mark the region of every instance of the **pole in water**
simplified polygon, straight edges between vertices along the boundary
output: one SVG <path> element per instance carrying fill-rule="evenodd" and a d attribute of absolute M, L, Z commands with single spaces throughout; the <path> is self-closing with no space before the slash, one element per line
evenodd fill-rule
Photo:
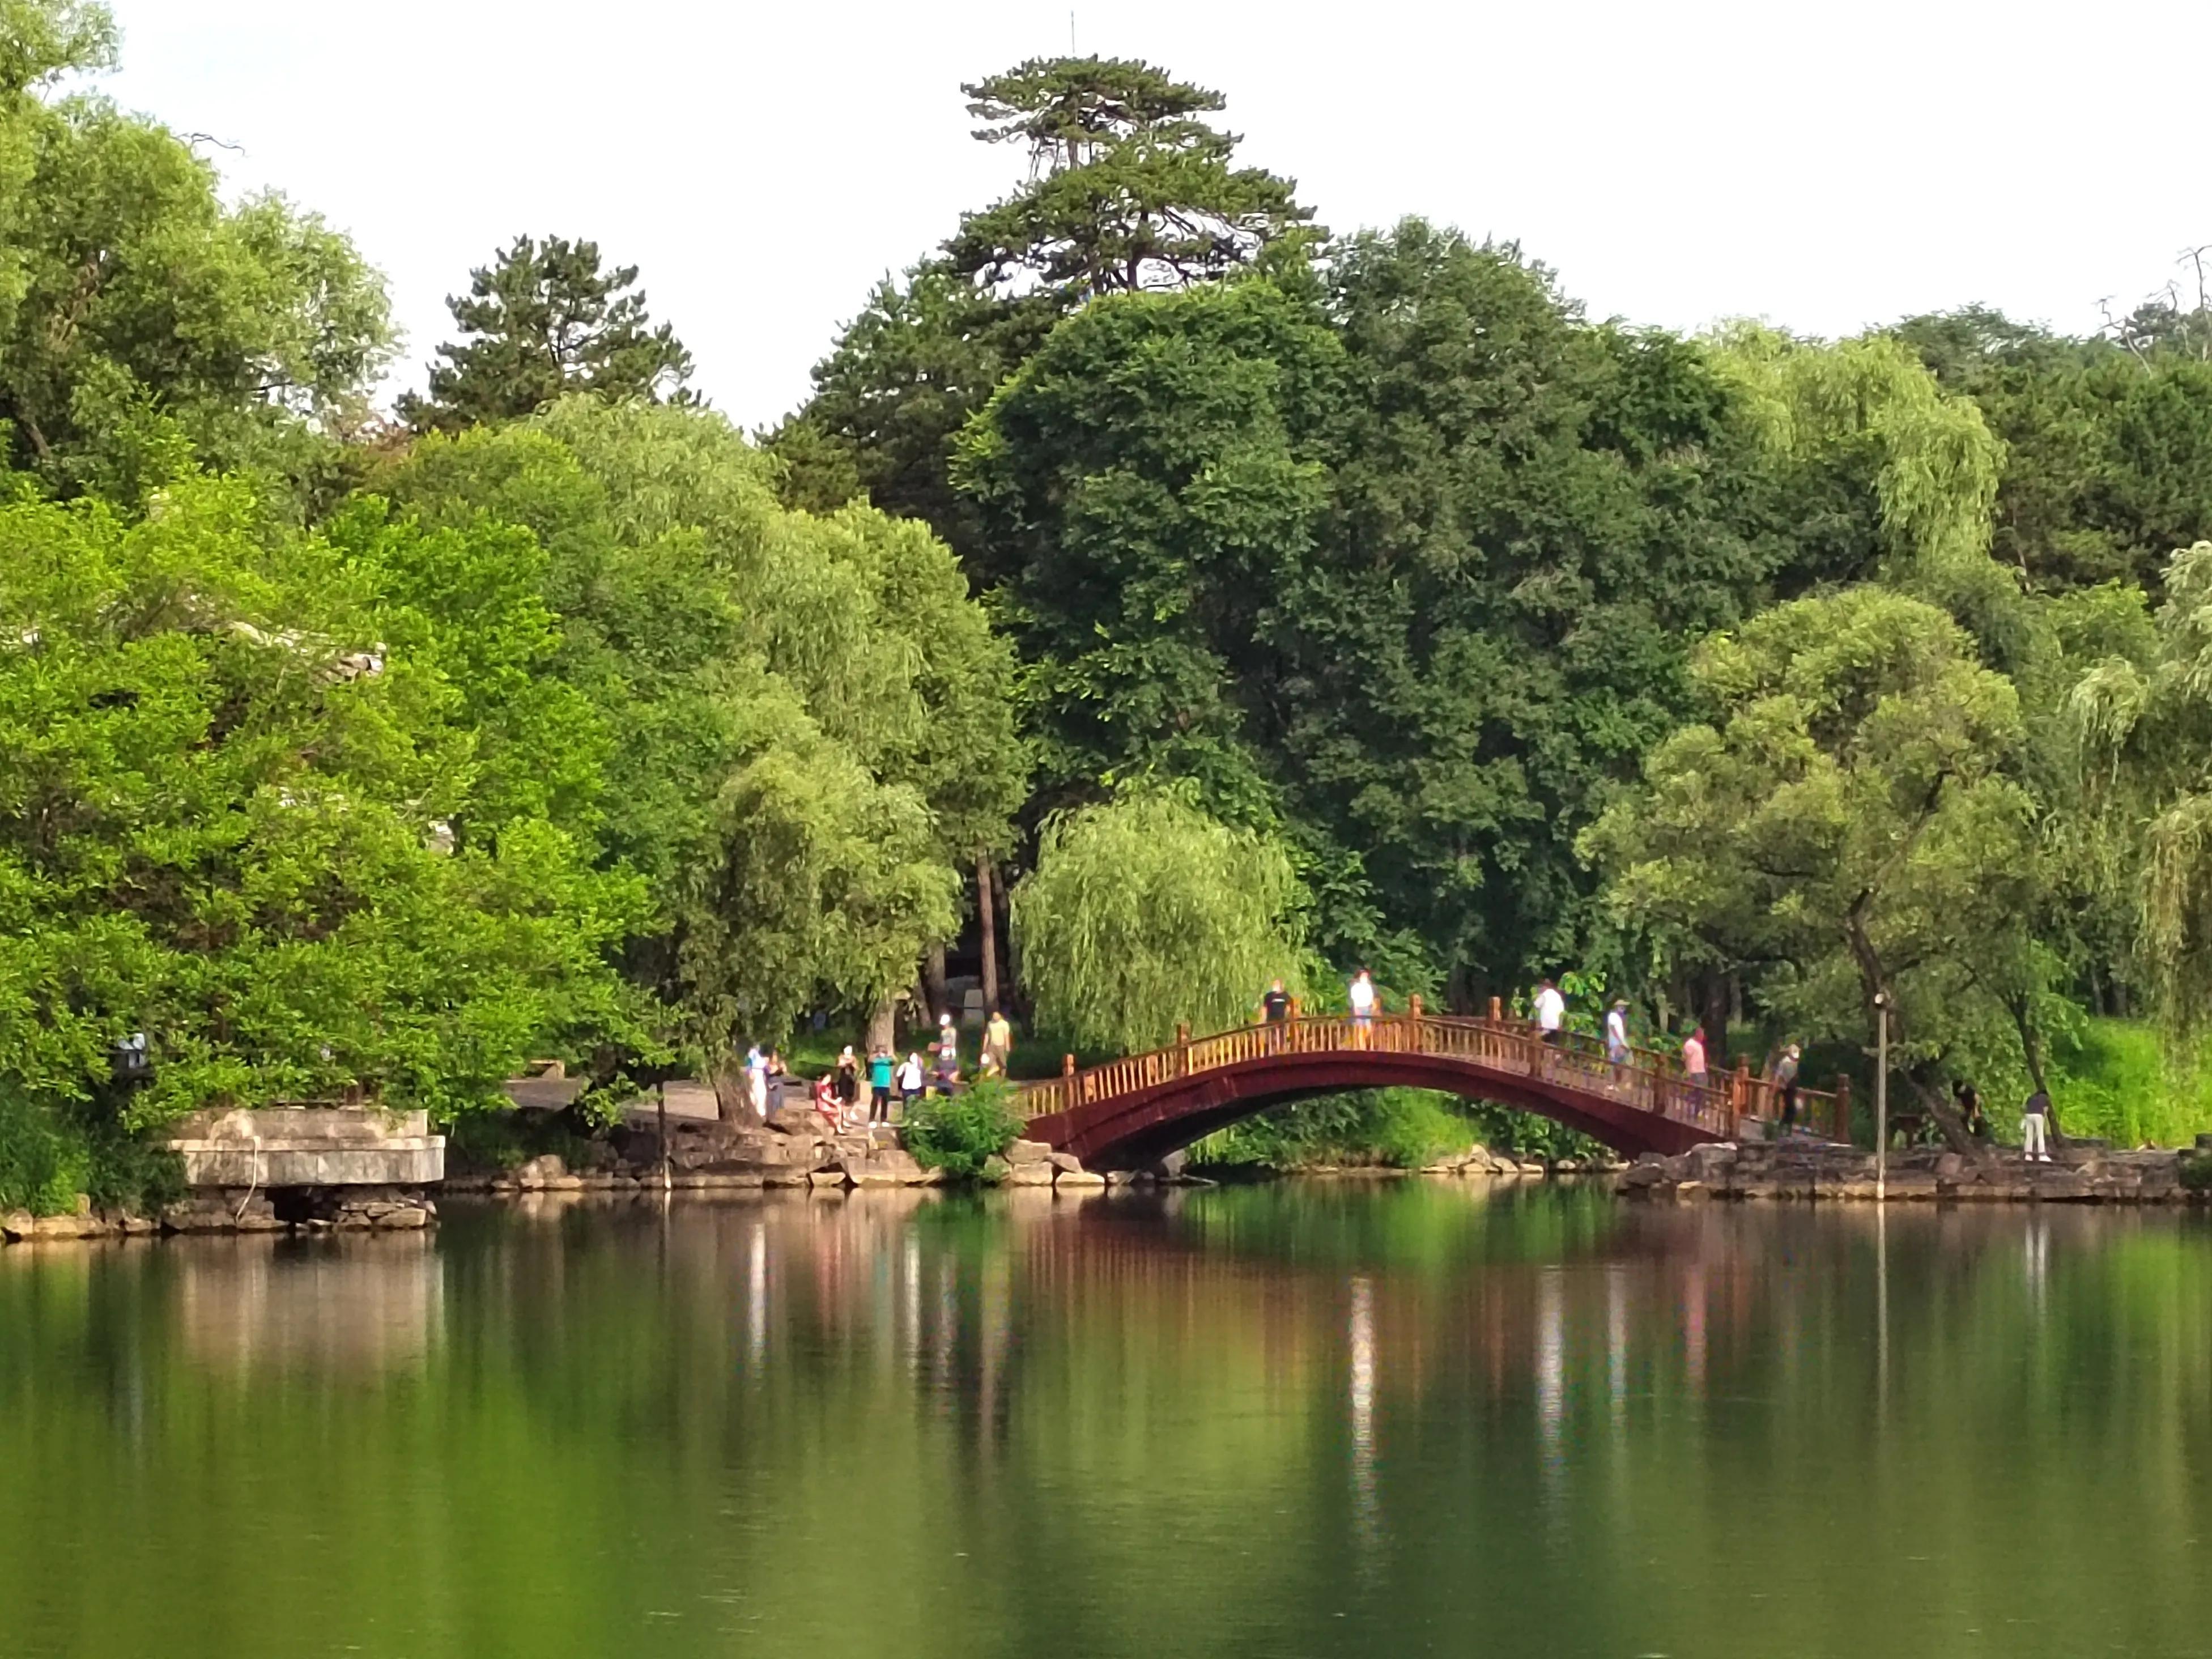
<path fill-rule="evenodd" d="M 1888 1000 L 1886 993 L 1877 993 L 1875 1000 L 1878 1021 L 1876 1097 L 1876 1202 L 1886 1202 L 1887 1042 Z"/>
<path fill-rule="evenodd" d="M 670 1150 L 668 1139 L 665 1087 L 665 1081 L 656 1082 L 656 1103 L 657 1130 L 661 1171 L 661 1182 L 665 1196 L 672 1190 Z"/>

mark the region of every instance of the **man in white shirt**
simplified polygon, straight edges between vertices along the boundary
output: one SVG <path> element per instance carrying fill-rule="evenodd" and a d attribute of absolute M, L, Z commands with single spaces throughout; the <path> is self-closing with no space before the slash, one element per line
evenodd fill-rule
<path fill-rule="evenodd" d="M 1364 1048 L 1369 1047 L 1371 1039 L 1371 1029 L 1376 1005 L 1376 994 L 1368 969 L 1363 967 L 1357 973 L 1350 983 L 1347 994 L 1352 1018 L 1354 1047 Z"/>
<path fill-rule="evenodd" d="M 1617 1000 L 1607 1012 L 1606 1022 L 1606 1038 L 1607 1058 L 1617 1072 L 1626 1069 L 1631 1060 L 1631 1048 L 1626 1024 L 1627 1002 L 1624 1000 Z"/>
<path fill-rule="evenodd" d="M 1560 1042 L 1565 1007 L 1564 998 L 1553 981 L 1547 977 L 1541 981 L 1534 999 L 1534 1012 L 1541 1039 L 1544 1042 L 1556 1046 Z"/>

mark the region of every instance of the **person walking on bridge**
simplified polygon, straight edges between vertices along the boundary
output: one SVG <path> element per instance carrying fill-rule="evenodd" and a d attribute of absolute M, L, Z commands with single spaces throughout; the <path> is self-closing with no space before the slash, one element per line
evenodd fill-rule
<path fill-rule="evenodd" d="M 1694 1026 L 1682 1044 L 1681 1054 L 1686 1081 L 1694 1088 L 1703 1090 L 1710 1085 L 1705 1036 L 1702 1025 Z"/>
<path fill-rule="evenodd" d="M 1565 1008 L 1565 999 L 1552 979 L 1546 977 L 1540 981 L 1534 1000 L 1534 1014 L 1541 1041 L 1549 1045 L 1557 1046 L 1561 1042 Z"/>
<path fill-rule="evenodd" d="M 1364 1049 L 1371 1045 L 1373 1023 L 1376 1007 L 1376 993 L 1368 969 L 1363 966 L 1358 971 L 1348 986 L 1348 999 L 1352 1021 L 1353 1047 Z"/>
<path fill-rule="evenodd" d="M 1267 1050 L 1271 1053 L 1283 1052 L 1291 1006 L 1291 1000 L 1281 978 L 1273 979 L 1260 1002 L 1262 1021 L 1267 1029 Z"/>
<path fill-rule="evenodd" d="M 1774 1068 L 1772 1077 L 1781 1098 L 1780 1130 L 1785 1137 L 1796 1124 L 1801 1051 L 1798 1044 L 1791 1042 L 1786 1045 Z"/>

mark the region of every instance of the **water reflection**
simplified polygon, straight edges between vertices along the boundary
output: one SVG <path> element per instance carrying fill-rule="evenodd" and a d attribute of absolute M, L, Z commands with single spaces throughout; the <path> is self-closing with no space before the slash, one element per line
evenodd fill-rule
<path fill-rule="evenodd" d="M 1626 1207 L 1601 1194 L 1467 1182 L 1060 1198 L 898 1193 L 452 1207 L 437 1237 L 0 1252 L 0 1624 L 9 1655 L 319 1652 L 708 1655 L 923 1650 L 1363 1654 L 1422 1650 L 1951 1655 L 1980 1629 L 2018 1655 L 2197 1651 L 2187 1620 L 2212 1522 L 2212 1243 L 2200 1220 L 2158 1213 Z M 49 1492 L 100 1494 L 57 1513 Z"/>

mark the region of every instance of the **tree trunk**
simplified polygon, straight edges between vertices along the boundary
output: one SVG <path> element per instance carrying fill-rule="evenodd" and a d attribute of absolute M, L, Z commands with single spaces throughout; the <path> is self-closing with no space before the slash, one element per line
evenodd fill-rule
<path fill-rule="evenodd" d="M 938 1016 L 948 1009 L 945 946 L 939 943 L 931 945 L 926 951 L 923 964 L 923 982 L 928 1000 L 927 1013 L 933 1024 Z"/>
<path fill-rule="evenodd" d="M 1885 998 L 1890 1007 L 1889 1037 L 1893 1049 L 1903 1046 L 1906 1030 L 1894 996 L 1887 988 L 1885 971 L 1863 922 L 1863 905 L 1872 896 L 1869 889 L 1851 908 L 1845 918 L 1846 940 L 1861 974 L 1865 1008 L 1870 1029 L 1878 1018 L 1876 998 Z M 1961 1119 L 1943 1091 L 1909 1072 L 1902 1074 L 1954 1152 L 1979 1162 L 1985 1153 L 1967 1132 Z"/>
<path fill-rule="evenodd" d="M 981 986 L 987 1014 L 999 1011 L 1000 1005 L 1000 982 L 997 949 L 997 923 L 994 872 L 988 854 L 978 853 L 975 869 L 981 944 Z"/>
<path fill-rule="evenodd" d="M 1704 978 L 1699 988 L 1699 1020 L 1705 1030 L 1710 1053 L 1715 1059 L 1724 1059 L 1727 1053 L 1730 1012 L 1728 975 L 1714 973 Z"/>
<path fill-rule="evenodd" d="M 1986 1150 L 1970 1135 L 1948 1097 L 1942 1090 L 1908 1073 L 1902 1075 L 1933 1121 L 1936 1123 L 1951 1149 L 1977 1162 L 1984 1160 Z"/>
<path fill-rule="evenodd" d="M 869 1054 L 892 1052 L 896 1041 L 896 999 L 887 996 L 879 1000 L 871 1012 L 866 1027 L 866 1040 Z"/>
<path fill-rule="evenodd" d="M 713 1084 L 716 1098 L 718 1116 L 721 1121 L 754 1121 L 744 1070 L 741 1063 L 726 1060 L 715 1063 L 713 1073 Z"/>

